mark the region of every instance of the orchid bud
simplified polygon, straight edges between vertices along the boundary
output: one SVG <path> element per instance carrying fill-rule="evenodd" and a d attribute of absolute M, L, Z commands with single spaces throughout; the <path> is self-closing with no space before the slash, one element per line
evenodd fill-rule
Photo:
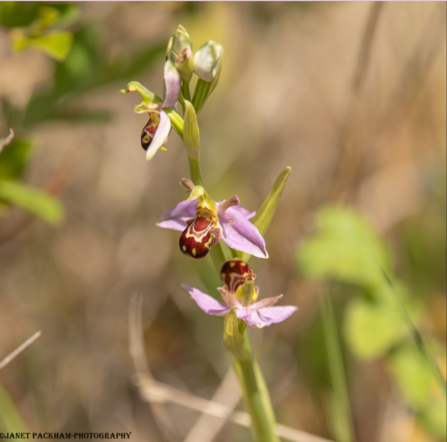
<path fill-rule="evenodd" d="M 172 45 L 172 49 L 177 55 L 174 61 L 174 65 L 180 73 L 183 80 L 187 82 L 191 80 L 192 75 L 194 71 L 194 65 L 192 47 L 192 41 L 189 35 L 183 26 L 179 25 L 174 35 Z"/>
<path fill-rule="evenodd" d="M 188 33 L 185 28 L 181 25 L 179 25 L 176 30 L 173 39 L 171 47 L 174 52 L 178 54 L 186 48 L 189 48 L 192 52 L 192 41 Z"/>
<path fill-rule="evenodd" d="M 223 47 L 215 41 L 210 40 L 201 46 L 194 55 L 194 71 L 197 76 L 203 80 L 209 82 L 215 79 L 219 69 L 223 52 Z"/>

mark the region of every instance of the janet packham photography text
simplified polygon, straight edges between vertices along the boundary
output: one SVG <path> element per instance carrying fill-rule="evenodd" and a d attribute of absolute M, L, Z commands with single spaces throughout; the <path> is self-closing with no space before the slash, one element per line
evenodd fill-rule
<path fill-rule="evenodd" d="M 131 432 L 75 432 L 40 432 L 2 433 L 0 431 L 0 440 L 10 440 L 39 439 L 68 439 L 66 440 L 75 439 L 119 439 L 130 439 Z"/>

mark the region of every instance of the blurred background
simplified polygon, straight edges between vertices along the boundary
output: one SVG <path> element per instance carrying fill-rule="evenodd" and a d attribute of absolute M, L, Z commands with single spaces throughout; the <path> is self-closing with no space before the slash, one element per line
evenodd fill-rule
<path fill-rule="evenodd" d="M 152 375 L 157 381 L 211 400 L 231 364 L 223 344 L 221 318 L 204 315 L 179 287 L 180 282 L 190 284 L 217 296 L 218 276 L 207 258 L 199 263 L 185 258 L 178 250 L 178 233 L 155 227 L 156 218 L 186 196 L 178 182 L 189 174 L 186 152 L 174 130 L 166 148 L 146 163 L 139 137 L 147 116 L 134 114 L 133 107 L 140 102 L 140 95 L 117 93 L 134 79 L 161 96 L 164 55 L 167 41 L 181 22 L 192 36 L 195 49 L 211 38 L 226 48 L 219 85 L 200 114 L 203 177 L 207 190 L 219 201 L 237 194 L 245 208 L 257 211 L 280 172 L 288 165 L 293 170 L 266 236 L 270 260 L 251 259 L 262 298 L 284 293 L 283 305 L 297 305 L 300 310 L 285 322 L 262 330 L 250 330 L 254 349 L 269 387 L 279 423 L 328 439 L 363 442 L 425 442 L 446 440 L 445 397 L 416 345 L 401 307 L 408 312 L 445 380 L 446 302 L 446 4 L 433 2 L 359 3 L 90 2 L 63 4 L 1 2 L 0 9 L 0 139 L 14 129 L 16 138 L 0 152 L 0 361 L 37 330 L 43 331 L 38 341 L 0 371 L 0 431 L 131 431 L 131 441 L 185 441 L 200 413 L 168 402 L 164 407 L 173 427 L 166 432 L 135 384 L 135 369 L 129 352 L 128 313 L 132 294 L 141 293 L 145 352 Z M 343 400 L 334 388 L 330 345 L 320 301 L 324 295 L 332 300 L 350 407 L 343 429 L 336 411 Z M 188 437 L 200 441 L 250 441 L 250 430 L 227 421 L 215 436 Z M 382 277 L 376 257 L 394 282 L 394 290 Z M 237 398 L 238 385 L 230 382 L 224 391 Z"/>

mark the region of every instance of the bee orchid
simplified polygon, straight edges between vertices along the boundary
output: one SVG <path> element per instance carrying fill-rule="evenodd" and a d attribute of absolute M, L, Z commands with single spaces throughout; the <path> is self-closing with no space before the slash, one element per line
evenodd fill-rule
<path fill-rule="evenodd" d="M 254 328 L 260 328 L 284 321 L 297 310 L 297 306 L 274 306 L 284 295 L 280 295 L 259 301 L 256 301 L 259 293 L 259 288 L 254 286 L 254 280 L 256 276 L 248 264 L 239 259 L 231 259 L 226 261 L 221 270 L 221 278 L 224 286 L 217 289 L 221 295 L 224 303 L 218 301 L 212 297 L 191 286 L 184 284 L 181 285 L 182 289 L 192 297 L 192 298 L 206 314 L 224 316 L 235 306 L 237 318 L 242 320 L 250 326 Z"/>
<path fill-rule="evenodd" d="M 181 252 L 194 259 L 204 258 L 212 247 L 222 239 L 230 248 L 244 252 L 260 258 L 268 258 L 265 242 L 259 230 L 248 220 L 256 214 L 241 207 L 237 196 L 221 202 L 212 200 L 202 186 L 196 186 L 189 180 L 183 178 L 182 182 L 191 192 L 190 197 L 185 201 L 181 202 L 163 214 L 156 223 L 159 227 L 182 231 L 179 243 Z"/>

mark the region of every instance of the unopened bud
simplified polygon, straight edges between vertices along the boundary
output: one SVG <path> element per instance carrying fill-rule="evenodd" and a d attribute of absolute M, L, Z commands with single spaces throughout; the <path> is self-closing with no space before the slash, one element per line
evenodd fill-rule
<path fill-rule="evenodd" d="M 215 41 L 209 40 L 198 49 L 194 56 L 194 71 L 198 77 L 205 81 L 209 82 L 215 79 L 219 69 L 223 53 L 223 47 Z"/>
<path fill-rule="evenodd" d="M 174 52 L 178 54 L 186 48 L 189 48 L 192 52 L 192 41 L 188 33 L 185 28 L 181 25 L 179 25 L 175 32 L 172 43 L 172 50 L 174 50 Z"/>
<path fill-rule="evenodd" d="M 191 80 L 192 75 L 194 71 L 194 65 L 192 47 L 192 41 L 190 37 L 185 28 L 181 25 L 179 25 L 174 35 L 172 45 L 172 49 L 177 56 L 174 61 L 174 65 L 180 73 L 183 80 L 187 82 Z"/>

